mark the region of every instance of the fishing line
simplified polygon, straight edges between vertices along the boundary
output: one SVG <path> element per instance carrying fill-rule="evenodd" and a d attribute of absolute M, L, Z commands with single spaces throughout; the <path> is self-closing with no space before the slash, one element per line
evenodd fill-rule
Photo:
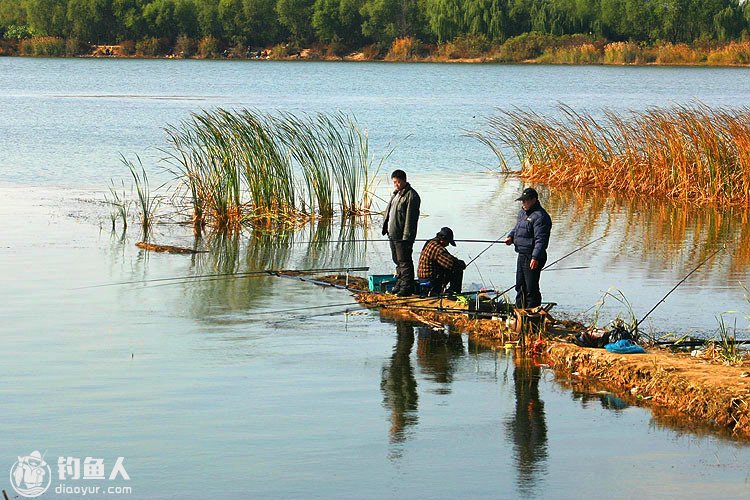
<path fill-rule="evenodd" d="M 568 257 L 572 255 L 598 241 L 604 238 L 606 236 L 602 234 L 602 236 L 596 239 L 591 241 L 584 245 L 566 254 L 558 259 L 542 268 L 542 271 L 546 270 Z M 505 294 L 514 288 L 515 288 L 515 284 L 500 293 L 501 296 Z"/>

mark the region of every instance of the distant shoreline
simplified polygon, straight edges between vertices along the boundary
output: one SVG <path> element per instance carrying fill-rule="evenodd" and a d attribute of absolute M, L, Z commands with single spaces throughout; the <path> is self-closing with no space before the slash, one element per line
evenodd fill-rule
<path fill-rule="evenodd" d="M 702 47 L 679 44 L 644 45 L 631 42 L 607 42 L 602 40 L 572 39 L 544 46 L 516 46 L 509 43 L 480 50 L 446 44 L 435 46 L 424 44 L 410 37 L 396 39 L 386 53 L 377 51 L 371 46 L 343 54 L 335 54 L 331 47 L 322 46 L 299 48 L 286 44 L 268 48 L 250 49 L 228 48 L 220 51 L 216 46 L 178 50 L 180 47 L 152 46 L 128 41 L 117 45 L 82 45 L 74 40 L 51 37 L 37 37 L 21 40 L 0 40 L 0 56 L 80 58 L 250 60 L 338 62 L 407 62 L 453 64 L 500 64 L 616 66 L 659 66 L 750 67 L 750 41 L 725 43 Z"/>

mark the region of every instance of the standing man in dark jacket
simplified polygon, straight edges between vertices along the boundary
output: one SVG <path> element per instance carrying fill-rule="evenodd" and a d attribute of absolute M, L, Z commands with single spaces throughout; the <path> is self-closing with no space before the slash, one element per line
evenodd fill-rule
<path fill-rule="evenodd" d="M 416 238 L 421 199 L 417 193 L 406 180 L 406 173 L 402 170 L 395 170 L 391 176 L 393 182 L 394 192 L 386 210 L 382 233 L 389 236 L 393 262 L 397 265 L 397 282 L 392 292 L 400 296 L 408 296 L 414 294 L 414 266 L 412 256 L 414 242 Z"/>
<path fill-rule="evenodd" d="M 539 285 L 541 271 L 547 260 L 547 249 L 549 241 L 552 223 L 550 216 L 539 203 L 537 190 L 530 188 L 526 188 L 517 200 L 522 202 L 522 208 L 518 215 L 517 224 L 508 234 L 504 241 L 506 245 L 515 244 L 515 250 L 518 254 L 516 277 L 516 308 L 533 308 L 541 305 L 542 298 Z"/>

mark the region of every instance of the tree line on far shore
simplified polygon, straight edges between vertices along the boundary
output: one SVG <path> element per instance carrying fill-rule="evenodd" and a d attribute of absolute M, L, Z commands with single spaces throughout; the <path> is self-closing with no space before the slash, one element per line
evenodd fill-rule
<path fill-rule="evenodd" d="M 475 45 L 496 45 L 529 33 L 559 39 L 568 35 L 581 34 L 595 40 L 649 44 L 714 43 L 747 40 L 750 35 L 750 2 L 736 0 L 300 0 L 1 0 L 0 5 L 0 31 L 5 39 L 52 37 L 73 41 L 73 45 L 140 43 L 142 47 L 157 46 L 153 51 L 173 50 L 176 45 L 195 51 L 200 40 L 212 50 L 231 50 L 237 53 L 277 45 L 309 46 L 324 45 L 329 52 L 338 54 L 365 47 L 384 55 L 397 40 L 406 38 L 437 46 L 458 40 Z"/>

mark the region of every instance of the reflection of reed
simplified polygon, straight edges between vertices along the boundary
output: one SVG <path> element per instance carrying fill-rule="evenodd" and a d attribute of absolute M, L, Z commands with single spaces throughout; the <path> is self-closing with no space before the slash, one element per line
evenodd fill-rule
<path fill-rule="evenodd" d="M 727 274 L 719 277 L 712 275 L 711 279 L 719 278 L 735 280 L 744 274 L 750 262 L 750 228 L 747 223 L 749 210 L 736 207 L 728 207 L 722 211 L 707 208 L 680 206 L 670 203 L 623 196 L 606 196 L 590 192 L 585 194 L 575 191 L 554 189 L 545 198 L 546 206 L 555 219 L 557 233 L 575 241 L 588 241 L 601 231 L 606 235 L 607 245 L 618 250 L 613 262 L 626 261 L 631 264 L 634 259 L 647 264 L 652 271 L 673 270 L 679 275 L 684 274 L 718 248 L 725 244 L 732 247 L 707 263 L 706 269 Z"/>
<path fill-rule="evenodd" d="M 334 228 L 330 220 L 321 220 L 311 226 L 304 259 L 301 267 L 309 268 L 318 267 L 337 267 L 361 265 L 365 262 L 365 257 L 367 248 L 366 235 L 367 226 L 359 224 L 353 218 L 341 218 L 337 238 L 332 238 Z"/>
<path fill-rule="evenodd" d="M 361 244 L 340 242 L 334 246 L 329 243 L 333 227 L 329 221 L 321 220 L 301 230 L 279 228 L 271 232 L 255 228 L 242 232 L 212 232 L 202 240 L 200 247 L 208 251 L 193 256 L 193 275 L 220 274 L 230 274 L 263 270 L 323 268 L 362 264 L 365 253 Z M 185 296 L 191 299 L 191 309 L 197 317 L 203 318 L 232 311 L 247 311 L 259 299 L 273 293 L 273 287 L 281 279 L 263 275 L 248 277 L 223 276 L 215 279 L 185 281 Z M 357 230 L 356 226 L 342 223 L 340 230 L 343 235 Z M 294 241 L 305 241 L 306 245 L 297 245 Z"/>
<path fill-rule="evenodd" d="M 691 277 L 691 281 L 726 282 L 731 286 L 738 286 L 737 281 L 746 279 L 750 263 L 750 208 L 726 207 L 720 210 L 704 207 L 681 205 L 672 202 L 592 190 L 535 186 L 539 192 L 542 203 L 552 216 L 554 224 L 551 245 L 553 249 L 565 242 L 574 248 L 604 235 L 605 239 L 585 251 L 590 255 L 595 253 L 597 246 L 615 250 L 611 264 L 646 266 L 653 273 L 668 271 L 676 277 L 682 277 L 715 250 L 726 244 L 728 248 L 707 262 L 701 273 Z M 509 219 L 508 214 L 518 207 L 506 193 L 517 194 L 524 185 L 516 177 L 499 177 L 497 187 L 481 203 L 487 213 L 487 219 Z M 505 231 L 511 227 L 500 227 L 498 233 Z"/>
<path fill-rule="evenodd" d="M 514 416 L 506 422 L 506 428 L 513 441 L 518 474 L 517 482 L 519 490 L 526 496 L 531 495 L 536 487 L 536 480 L 543 468 L 547 458 L 547 431 L 544 408 L 544 403 L 540 400 L 539 391 L 540 368 L 536 366 L 531 358 L 514 356 L 514 370 L 513 375 L 516 400 Z"/>

